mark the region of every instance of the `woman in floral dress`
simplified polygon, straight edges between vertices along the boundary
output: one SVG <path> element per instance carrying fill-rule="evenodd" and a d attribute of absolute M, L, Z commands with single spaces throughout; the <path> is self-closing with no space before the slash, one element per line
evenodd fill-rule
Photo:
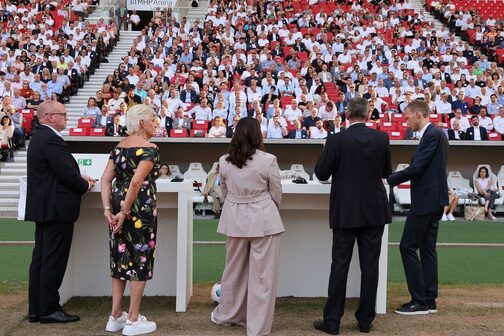
<path fill-rule="evenodd" d="M 110 264 L 112 280 L 112 310 L 106 327 L 107 331 L 114 332 L 123 329 L 123 335 L 138 335 L 156 331 L 156 324 L 140 314 L 140 305 L 146 283 L 153 276 L 154 254 L 156 243 L 157 215 L 156 200 L 156 186 L 155 181 L 158 176 L 160 163 L 158 148 L 148 141 L 156 132 L 156 115 L 150 107 L 142 104 L 133 107 L 128 111 L 127 120 L 127 127 L 129 136 L 124 139 L 112 150 L 109 161 L 101 180 L 102 200 L 105 216 L 108 222 L 110 230 Z M 122 312 L 121 303 L 127 281 L 130 281 L 130 291 L 131 299 L 128 313 Z"/>

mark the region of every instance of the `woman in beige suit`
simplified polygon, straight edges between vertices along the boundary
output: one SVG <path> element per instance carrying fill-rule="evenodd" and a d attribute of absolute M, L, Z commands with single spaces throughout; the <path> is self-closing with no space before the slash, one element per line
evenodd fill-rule
<path fill-rule="evenodd" d="M 225 199 L 217 232 L 227 236 L 226 247 L 226 263 L 221 283 L 220 303 L 211 314 L 211 320 L 217 324 L 247 324 L 247 336 L 268 335 L 271 331 L 275 304 L 280 236 L 284 229 L 278 209 L 282 196 L 281 179 L 276 157 L 263 151 L 263 141 L 259 123 L 256 119 L 246 117 L 238 122 L 228 153 L 220 158 L 221 188 L 224 199 Z"/>

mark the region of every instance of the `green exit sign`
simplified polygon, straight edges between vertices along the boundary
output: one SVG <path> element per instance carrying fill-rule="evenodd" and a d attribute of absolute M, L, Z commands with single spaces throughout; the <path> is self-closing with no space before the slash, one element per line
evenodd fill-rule
<path fill-rule="evenodd" d="M 83 166 L 91 166 L 92 164 L 92 159 L 78 159 L 78 165 Z"/>

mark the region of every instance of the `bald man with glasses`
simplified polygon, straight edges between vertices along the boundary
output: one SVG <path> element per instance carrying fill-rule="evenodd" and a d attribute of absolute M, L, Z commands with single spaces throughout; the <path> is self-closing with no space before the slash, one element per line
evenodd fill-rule
<path fill-rule="evenodd" d="M 64 105 L 54 101 L 46 101 L 39 106 L 37 115 L 41 125 L 33 137 L 27 152 L 27 191 L 25 220 L 36 222 L 35 243 L 29 273 L 29 321 L 45 323 L 64 323 L 78 321 L 80 317 L 67 314 L 60 305 L 59 289 L 61 285 L 66 268 L 72 240 L 74 223 L 79 216 L 81 196 L 92 188 L 95 182 L 92 178 L 80 174 L 79 168 L 60 132 L 66 128 L 66 114 Z"/>

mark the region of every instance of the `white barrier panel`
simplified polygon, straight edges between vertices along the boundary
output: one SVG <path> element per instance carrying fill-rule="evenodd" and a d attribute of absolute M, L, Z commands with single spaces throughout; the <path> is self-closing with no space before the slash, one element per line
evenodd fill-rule
<path fill-rule="evenodd" d="M 193 238 L 192 229 L 193 214 L 192 203 L 192 183 L 186 182 L 170 182 L 166 180 L 157 180 L 158 194 L 157 192 L 158 226 L 153 280 L 148 281 L 145 291 L 145 296 L 176 296 L 176 312 L 185 312 L 192 293 L 192 242 Z M 80 216 L 75 224 L 71 252 L 63 283 L 60 289 L 61 305 L 74 296 L 111 296 L 111 281 L 109 263 L 109 242 L 108 225 L 103 215 L 99 183 L 91 191 L 83 196 Z"/>
<path fill-rule="evenodd" d="M 72 154 L 75 159 L 78 163 L 81 174 L 87 175 L 95 179 L 100 179 L 104 171 L 107 164 L 109 158 L 109 154 L 85 154 L 80 153 L 78 154 Z"/>
<path fill-rule="evenodd" d="M 296 184 L 282 180 L 283 196 L 280 212 L 286 230 L 282 235 L 280 254 L 277 296 L 316 297 L 327 297 L 327 292 L 331 263 L 332 233 L 329 227 L 329 198 L 331 185 L 312 181 L 307 184 Z M 377 314 L 386 314 L 387 276 L 388 244 L 388 226 L 386 224 L 382 239 L 381 253 L 379 261 L 379 276 L 376 309 Z M 358 260 L 358 254 L 357 243 L 355 245 L 348 275 L 346 297 L 360 297 L 360 266 Z"/>

